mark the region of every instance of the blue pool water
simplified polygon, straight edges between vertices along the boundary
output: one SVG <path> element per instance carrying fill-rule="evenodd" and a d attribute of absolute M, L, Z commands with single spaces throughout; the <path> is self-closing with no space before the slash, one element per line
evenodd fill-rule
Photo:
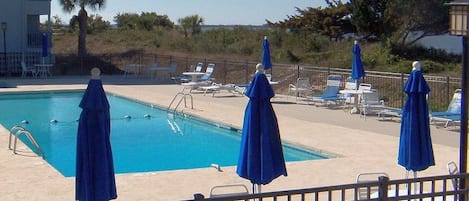
<path fill-rule="evenodd" d="M 108 94 L 108 98 L 111 108 L 111 143 L 113 151 L 114 163 L 116 173 L 145 172 L 167 170 L 188 169 L 208 167 L 212 164 L 218 164 L 222 166 L 232 166 L 237 164 L 240 142 L 240 133 L 235 130 L 193 118 L 189 116 L 169 115 L 166 111 L 156 107 L 117 96 Z M 78 106 L 84 92 L 74 92 L 17 93 L 1 94 L 0 99 L 0 123 L 8 129 L 16 125 L 21 125 L 31 131 L 45 154 L 45 160 L 66 177 L 74 176 L 75 172 L 76 137 L 78 124 L 77 120 L 82 110 Z M 294 161 L 324 159 L 324 155 L 284 145 L 284 153 L 286 161 Z M 24 120 L 28 120 L 28 124 L 20 123 Z M 130 115 L 130 119 L 123 118 Z M 56 123 L 50 121 L 56 119 Z"/>

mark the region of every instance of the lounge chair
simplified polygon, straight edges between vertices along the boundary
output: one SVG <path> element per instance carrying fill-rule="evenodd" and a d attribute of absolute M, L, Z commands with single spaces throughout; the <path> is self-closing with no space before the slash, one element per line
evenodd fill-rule
<path fill-rule="evenodd" d="M 402 116 L 402 109 L 388 107 L 384 107 L 377 115 L 379 120 L 391 120 L 395 117 L 397 118 L 401 118 Z"/>
<path fill-rule="evenodd" d="M 431 116 L 430 118 L 432 123 L 441 122 L 443 122 L 445 128 L 453 124 L 458 124 L 459 122 L 460 124 L 461 116 L 460 114 L 449 114 L 447 115 Z"/>
<path fill-rule="evenodd" d="M 430 115 L 430 120 L 432 123 L 439 122 L 444 122 L 446 127 L 451 123 L 458 122 L 460 121 L 461 107 L 461 89 L 456 89 L 454 93 L 451 101 L 446 111 L 436 112 L 431 112 Z"/>
<path fill-rule="evenodd" d="M 197 63 L 197 64 L 194 70 L 196 72 L 202 72 L 203 64 L 204 63 L 201 62 Z"/>
<path fill-rule="evenodd" d="M 319 95 L 311 96 L 307 96 L 307 99 L 313 102 L 318 103 L 322 103 L 326 105 L 326 106 L 331 102 L 336 104 L 344 99 L 337 94 L 339 94 L 339 90 L 341 86 L 342 78 L 340 75 L 329 75 L 327 79 L 326 87 L 323 93 Z"/>
<path fill-rule="evenodd" d="M 212 97 L 216 97 L 215 96 L 216 93 L 220 93 L 222 91 L 226 91 L 236 96 L 239 95 L 243 95 L 244 89 L 241 88 L 234 84 L 222 84 L 212 83 L 212 85 L 208 86 L 203 86 L 199 88 L 204 91 L 204 97 L 208 91 L 212 93 Z"/>
<path fill-rule="evenodd" d="M 431 112 L 431 115 L 434 116 L 440 116 L 449 115 L 460 114 L 461 108 L 461 89 L 456 89 L 454 93 L 451 101 L 446 111 L 438 112 Z"/>
<path fill-rule="evenodd" d="M 384 109 L 384 102 L 381 100 L 377 91 L 373 89 L 369 90 L 371 91 L 365 91 L 361 94 L 360 99 L 360 112 L 361 116 L 365 118 L 369 114 L 374 113 L 378 114 L 380 112 Z"/>
<path fill-rule="evenodd" d="M 211 77 L 215 68 L 215 64 L 211 63 L 210 65 L 209 63 L 206 69 L 205 73 L 201 78 L 200 80 L 203 81 L 210 81 L 212 78 Z"/>
<path fill-rule="evenodd" d="M 309 78 L 298 78 L 296 84 L 289 84 L 289 94 L 295 93 L 296 100 L 298 100 L 298 98 L 301 94 L 302 93 L 309 91 L 311 91 L 311 87 Z"/>
<path fill-rule="evenodd" d="M 459 174 L 459 170 L 457 164 L 453 161 L 449 161 L 447 164 L 448 173 L 451 175 L 454 175 Z M 458 183 L 457 179 L 452 179 L 452 182 L 453 190 L 458 190 Z"/>

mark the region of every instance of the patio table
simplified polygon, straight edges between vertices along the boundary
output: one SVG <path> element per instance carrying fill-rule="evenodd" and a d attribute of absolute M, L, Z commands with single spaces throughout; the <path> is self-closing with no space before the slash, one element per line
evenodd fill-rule
<path fill-rule="evenodd" d="M 372 91 L 370 90 L 364 90 L 356 89 L 358 90 L 352 89 L 344 89 L 339 91 L 340 94 L 349 95 L 353 95 L 354 97 L 354 107 L 350 110 L 351 114 L 356 114 L 360 113 L 360 111 L 358 107 L 358 99 L 359 99 L 358 95 L 365 93 L 372 93 Z"/>
<path fill-rule="evenodd" d="M 36 72 L 34 76 L 34 77 L 49 78 L 47 77 L 52 76 L 52 72 L 51 74 L 50 69 L 53 65 L 54 64 L 34 64 L 35 68 L 36 68 Z"/>

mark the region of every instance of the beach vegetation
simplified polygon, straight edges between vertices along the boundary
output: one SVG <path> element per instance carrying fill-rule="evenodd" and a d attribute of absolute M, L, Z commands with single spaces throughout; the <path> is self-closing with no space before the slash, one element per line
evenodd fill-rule
<path fill-rule="evenodd" d="M 302 64 L 338 68 L 350 68 L 351 60 L 351 48 L 355 40 L 359 40 L 362 50 L 362 59 L 368 70 L 409 73 L 411 61 L 420 60 L 432 67 L 424 68 L 427 74 L 451 73 L 458 68 L 461 59 L 460 55 L 433 48 L 426 48 L 416 42 L 422 37 L 444 33 L 447 29 L 448 19 L 448 10 L 443 5 L 442 1 L 434 0 L 425 1 L 419 0 L 380 1 L 364 0 L 354 0 L 347 3 L 340 1 L 327 1 L 329 6 L 325 8 L 317 8 L 297 9 L 297 14 L 289 16 L 285 20 L 277 22 L 266 21 L 267 25 L 262 27 L 238 26 L 221 26 L 203 30 L 203 16 L 192 15 L 179 19 L 177 25 L 169 20 L 167 16 L 154 13 L 144 13 L 138 14 L 126 13 L 115 15 L 116 28 L 110 28 L 98 17 L 91 16 L 87 26 L 97 30 L 89 32 L 88 50 L 90 54 L 117 54 L 129 52 L 182 56 L 187 55 L 226 60 L 238 59 L 255 61 L 260 59 L 262 39 L 267 36 L 271 44 L 273 62 Z M 72 38 L 78 33 L 72 28 L 71 31 L 64 34 L 54 36 L 54 53 L 63 54 L 73 54 L 78 50 L 68 44 L 78 42 Z M 420 2 L 426 9 L 411 9 Z M 93 23 L 101 26 L 92 26 Z"/>

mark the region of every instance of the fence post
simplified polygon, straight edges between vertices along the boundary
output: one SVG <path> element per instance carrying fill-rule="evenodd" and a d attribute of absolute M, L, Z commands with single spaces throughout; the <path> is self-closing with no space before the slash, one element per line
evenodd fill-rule
<path fill-rule="evenodd" d="M 246 66 L 245 71 L 245 83 L 249 83 L 248 76 L 249 78 L 248 71 L 249 65 L 249 61 L 246 61 L 246 65 L 244 66 Z"/>
<path fill-rule="evenodd" d="M 297 79 L 300 78 L 300 67 L 298 63 L 297 68 Z"/>
<path fill-rule="evenodd" d="M 227 63 L 226 59 L 224 60 L 223 61 L 223 66 L 224 72 L 223 77 L 224 83 L 228 83 L 227 82 L 226 78 L 228 73 Z"/>
<path fill-rule="evenodd" d="M 449 96 L 450 98 L 450 78 L 448 75 L 446 78 L 446 96 L 445 101 L 446 105 L 449 105 L 450 100 Z"/>
<path fill-rule="evenodd" d="M 380 176 L 378 179 L 379 183 L 378 190 L 378 197 L 380 201 L 382 201 L 387 200 L 388 196 L 388 184 L 389 178 L 385 176 Z"/>
<path fill-rule="evenodd" d="M 405 85 L 404 80 L 404 73 L 401 73 L 401 88 L 400 86 L 401 92 L 400 94 L 401 98 L 401 107 L 405 106 L 404 105 L 404 92 L 403 94 L 402 90 L 404 87 L 404 83 Z"/>

